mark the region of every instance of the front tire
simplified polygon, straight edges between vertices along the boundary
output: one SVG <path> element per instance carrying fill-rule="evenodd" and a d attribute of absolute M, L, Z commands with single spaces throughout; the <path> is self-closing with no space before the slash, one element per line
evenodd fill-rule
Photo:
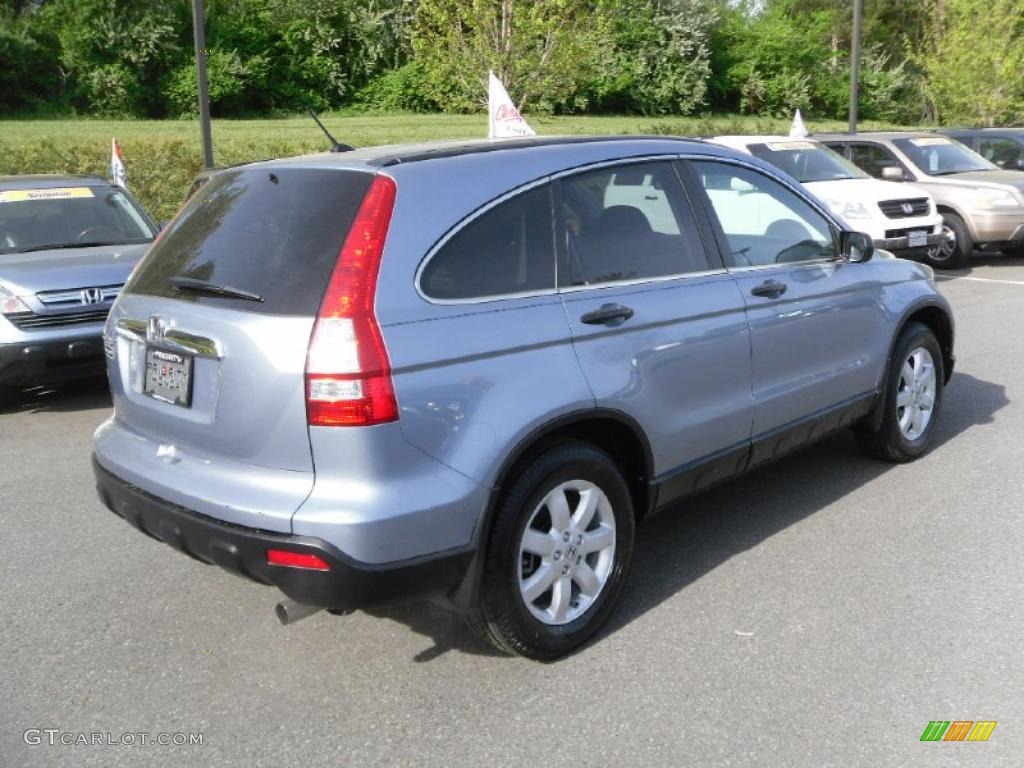
<path fill-rule="evenodd" d="M 888 462 L 903 463 L 915 460 L 925 453 L 933 442 L 943 402 L 944 362 L 937 339 L 929 328 L 919 323 L 911 323 L 903 330 L 896 344 L 882 396 L 883 417 L 877 430 L 863 425 L 857 429 L 859 443 L 869 455 Z"/>
<path fill-rule="evenodd" d="M 473 629 L 500 650 L 546 662 L 563 656 L 585 643 L 608 618 L 619 595 L 631 561 L 635 527 L 634 509 L 627 484 L 611 457 L 593 445 L 575 440 L 556 444 L 529 462 L 499 503 L 485 556 L 479 605 L 466 618 Z"/>
<path fill-rule="evenodd" d="M 966 266 L 975 246 L 969 230 L 962 218 L 952 213 L 944 213 L 942 229 L 943 240 L 941 244 L 929 252 L 923 259 L 925 263 L 936 269 L 958 269 Z"/>

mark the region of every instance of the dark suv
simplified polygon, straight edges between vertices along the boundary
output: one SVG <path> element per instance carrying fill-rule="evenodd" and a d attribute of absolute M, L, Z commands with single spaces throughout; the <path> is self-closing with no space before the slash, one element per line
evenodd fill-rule
<path fill-rule="evenodd" d="M 1024 128 L 979 128 L 975 129 L 945 129 L 937 131 L 961 142 L 1000 168 L 1017 171 L 1024 170 Z"/>

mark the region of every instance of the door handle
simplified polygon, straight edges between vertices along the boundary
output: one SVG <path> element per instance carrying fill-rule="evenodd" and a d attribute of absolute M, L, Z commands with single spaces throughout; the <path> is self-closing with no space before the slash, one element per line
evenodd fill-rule
<path fill-rule="evenodd" d="M 612 303 L 608 303 L 595 310 L 583 314 L 580 319 L 584 324 L 605 324 L 617 319 L 628 320 L 634 315 L 634 310 L 629 307 Z"/>
<path fill-rule="evenodd" d="M 750 290 L 753 296 L 775 298 L 786 292 L 787 288 L 787 284 L 774 280 L 768 280 Z"/>

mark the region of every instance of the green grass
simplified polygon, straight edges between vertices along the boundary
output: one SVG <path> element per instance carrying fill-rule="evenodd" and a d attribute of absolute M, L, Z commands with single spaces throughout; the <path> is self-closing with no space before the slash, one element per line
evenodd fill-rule
<path fill-rule="evenodd" d="M 0 175 L 32 173 L 88 173 L 106 175 L 109 163 L 111 137 L 117 138 L 124 154 L 131 190 L 158 221 L 170 218 L 177 209 L 202 161 L 197 120 L 142 121 L 138 120 L 62 119 L 54 120 L 0 120 Z M 570 117 L 527 116 L 539 134 L 618 134 L 651 133 L 693 136 L 740 133 L 787 133 L 789 120 L 726 115 L 707 117 L 574 116 Z M 311 119 L 303 115 L 273 119 L 213 121 L 215 164 L 222 165 L 322 151 L 328 147 L 325 139 Z M 347 116 L 334 114 L 321 117 L 339 141 L 359 146 L 443 139 L 486 137 L 485 115 L 369 115 Z M 807 121 L 810 131 L 845 130 L 845 123 L 837 121 Z M 866 122 L 863 129 L 890 127 Z"/>

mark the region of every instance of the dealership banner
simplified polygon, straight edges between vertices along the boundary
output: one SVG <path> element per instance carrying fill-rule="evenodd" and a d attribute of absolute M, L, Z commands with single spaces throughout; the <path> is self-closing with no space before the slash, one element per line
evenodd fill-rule
<path fill-rule="evenodd" d="M 112 138 L 111 177 L 114 183 L 122 188 L 127 189 L 126 180 L 126 172 L 120 148 L 115 138 Z"/>
<path fill-rule="evenodd" d="M 489 118 L 488 138 L 503 138 L 529 136 L 536 135 L 534 130 L 529 126 L 513 103 L 502 82 L 490 71 L 489 76 L 488 98 Z"/>

